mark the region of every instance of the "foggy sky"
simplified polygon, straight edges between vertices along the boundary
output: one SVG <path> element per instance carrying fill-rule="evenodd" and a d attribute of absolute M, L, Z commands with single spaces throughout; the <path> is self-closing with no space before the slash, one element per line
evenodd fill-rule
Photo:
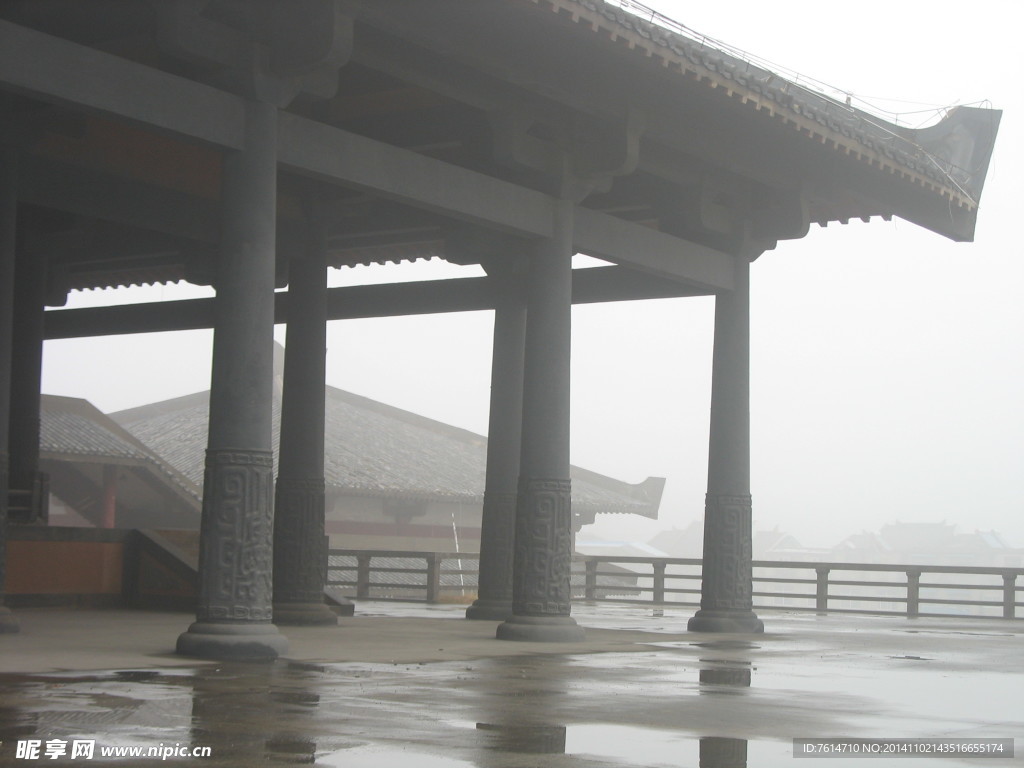
<path fill-rule="evenodd" d="M 846 535 L 896 522 L 955 522 L 962 531 L 996 528 L 1015 546 L 1024 546 L 1024 260 L 1015 228 L 1020 206 L 1023 91 L 1010 1 L 982 0 L 969 6 L 940 2 L 862 2 L 853 7 L 812 2 L 702 4 L 646 0 L 653 7 L 714 38 L 851 92 L 882 108 L 904 112 L 901 123 L 916 127 L 937 120 L 936 106 L 989 102 L 1004 113 L 973 243 L 954 243 L 902 221 L 833 225 L 763 254 L 752 266 L 752 486 L 756 528 L 785 528 L 806 545 L 831 545 Z M 691 298 L 576 307 L 573 316 L 573 463 L 632 483 L 654 474 L 668 478 L 660 522 L 607 517 L 587 531 L 610 538 L 645 541 L 660 527 L 682 527 L 703 514 L 710 390 L 713 298 Z M 330 323 L 327 383 L 475 431 L 486 432 L 490 358 L 490 312 Z M 43 391 L 85 398 L 107 412 L 209 388 L 211 331 L 46 342 Z M 335 284 L 478 273 L 472 268 L 422 263 L 380 269 L 361 268 L 334 273 Z M 195 288 L 157 287 L 142 292 L 149 298 L 207 295 Z M 96 292 L 72 295 L 69 306 L 104 304 L 122 300 Z"/>

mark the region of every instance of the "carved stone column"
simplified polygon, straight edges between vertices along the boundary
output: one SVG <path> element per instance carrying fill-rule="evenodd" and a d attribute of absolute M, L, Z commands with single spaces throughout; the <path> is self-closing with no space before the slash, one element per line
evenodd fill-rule
<path fill-rule="evenodd" d="M 569 468 L 571 300 L 571 260 L 573 253 L 573 201 L 562 198 L 555 203 L 553 236 L 539 243 L 532 255 L 527 288 L 527 323 L 524 374 L 522 439 L 515 534 L 512 617 L 497 627 L 498 639 L 537 641 L 580 641 L 585 633 L 570 616 L 570 574 L 572 547 Z"/>
<path fill-rule="evenodd" d="M 275 624 L 310 625 L 337 624 L 337 617 L 326 605 L 323 598 L 327 566 L 327 541 L 325 535 L 325 490 L 324 467 L 326 344 L 326 225 L 322 211 L 311 203 L 307 225 L 308 241 L 293 251 L 289 264 L 288 313 L 282 404 L 279 463 L 275 502 L 273 611 Z"/>
<path fill-rule="evenodd" d="M 526 310 L 517 283 L 513 284 L 510 275 L 503 275 L 506 290 L 495 309 L 494 321 L 486 477 L 481 532 L 478 599 L 466 610 L 468 619 L 503 620 L 512 616 L 513 584 L 513 561 L 517 491 L 520 461 L 523 393 L 523 374 L 526 328 Z"/>
<path fill-rule="evenodd" d="M 271 622 L 273 507 L 272 427 L 273 321 L 276 209 L 276 173 L 277 109 L 273 105 L 249 100 L 246 104 L 245 148 L 224 157 L 222 197 L 223 233 L 216 285 L 217 292 L 208 440 L 201 525 L 197 621 L 178 638 L 177 651 L 181 654 L 220 659 L 273 659 L 287 649 L 287 641 Z"/>
<path fill-rule="evenodd" d="M 17 210 L 17 154 L 15 150 L 0 146 L 0 633 L 19 632 L 19 624 L 9 609 L 4 605 L 7 544 L 8 482 L 8 450 L 9 438 L 13 316 L 14 279 L 16 244 Z"/>
<path fill-rule="evenodd" d="M 733 292 L 717 294 L 716 299 L 709 454 L 708 486 L 705 510 L 701 608 L 688 622 L 689 631 L 763 633 L 763 624 L 752 611 L 752 513 L 750 487 L 749 342 L 749 254 L 742 252 L 735 260 L 735 282 Z"/>

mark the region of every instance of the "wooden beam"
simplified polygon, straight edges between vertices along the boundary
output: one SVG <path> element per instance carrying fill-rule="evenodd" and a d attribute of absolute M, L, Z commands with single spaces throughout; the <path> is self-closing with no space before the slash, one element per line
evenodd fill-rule
<path fill-rule="evenodd" d="M 208 243 L 220 242 L 219 206 L 189 194 L 36 156 L 27 156 L 23 161 L 24 170 L 19 188 L 19 196 L 22 201 L 79 215 Z"/>
<path fill-rule="evenodd" d="M 0 85 L 41 99 L 124 118 L 179 135 L 233 149 L 241 148 L 243 99 L 223 91 L 5 21 L 0 21 Z M 547 237 L 552 229 L 552 199 L 542 193 L 291 114 L 281 112 L 278 149 L 281 165 L 292 171 L 518 236 Z M 576 230 L 579 249 L 650 273 L 703 288 L 730 289 L 729 257 L 692 243 L 580 208 Z M 92 189 L 86 195 L 63 192 L 41 180 L 29 192 L 37 203 L 50 204 L 87 215 L 109 217 L 109 209 L 95 211 L 100 194 Z M 201 222 L 200 231 L 186 219 L 153 225 L 132 211 L 139 205 L 115 205 L 116 220 L 209 241 L 209 222 Z M 101 192 L 131 202 L 132 193 L 126 181 L 123 188 L 108 186 Z M 183 210 L 175 205 L 162 210 Z"/>
<path fill-rule="evenodd" d="M 124 118 L 196 140 L 234 149 L 241 148 L 243 140 L 243 100 L 229 93 L 94 49 L 5 21 L 0 20 L 0 86 L 27 94 L 46 102 L 71 105 L 91 111 Z"/>
<path fill-rule="evenodd" d="M 202 329 L 213 328 L 214 299 L 193 299 L 185 300 L 63 310 L 49 310 L 44 313 L 44 339 L 48 340 Z"/>
<path fill-rule="evenodd" d="M 588 209 L 577 206 L 575 244 L 579 252 L 629 267 L 664 279 L 683 282 L 710 292 L 733 289 L 733 259 L 722 252 L 636 224 Z"/>
<path fill-rule="evenodd" d="M 328 290 L 328 319 L 333 320 L 490 310 L 495 306 L 497 286 L 490 278 L 483 277 L 335 288 Z M 104 307 L 47 311 L 44 317 L 44 336 L 47 340 L 142 333 L 203 329 L 212 327 L 215 299 L 208 298 Z M 621 267 L 598 267 L 573 271 L 573 302 L 579 304 L 693 296 L 706 293 L 675 282 L 654 279 L 647 275 Z M 275 323 L 287 323 L 287 291 L 275 294 Z"/>
<path fill-rule="evenodd" d="M 530 238 L 551 236 L 554 199 L 542 193 L 288 113 L 282 113 L 279 128 L 279 162 L 293 172 L 355 189 L 510 234 Z M 665 278 L 712 290 L 730 290 L 732 286 L 732 259 L 728 254 L 582 207 L 576 207 L 575 243 L 579 251 Z"/>
<path fill-rule="evenodd" d="M 473 171 L 288 113 L 281 113 L 279 124 L 278 159 L 284 168 L 300 174 L 365 192 L 513 234 L 528 236 L 549 236 L 552 230 L 552 211 L 550 198 L 544 194 Z"/>
<path fill-rule="evenodd" d="M 674 280 L 665 280 L 644 272 L 620 266 L 579 269 L 573 271 L 573 304 L 583 304 L 686 297 L 710 295 L 714 292 L 683 284 Z"/>

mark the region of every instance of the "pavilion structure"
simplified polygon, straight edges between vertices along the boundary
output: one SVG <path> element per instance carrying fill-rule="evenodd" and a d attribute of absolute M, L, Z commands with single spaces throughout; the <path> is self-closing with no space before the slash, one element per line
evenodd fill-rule
<path fill-rule="evenodd" d="M 958 107 L 933 127 L 913 130 L 892 125 L 683 34 L 683 30 L 601 0 L 165 0 L 154 2 L 13 1 L 0 4 L 0 423 L 3 499 L 28 497 L 39 484 L 38 417 L 41 349 L 45 339 L 213 326 L 215 335 L 201 533 L 200 594 L 196 621 L 178 639 L 179 652 L 206 657 L 272 657 L 288 647 L 277 623 L 330 621 L 322 604 L 324 330 L 327 319 L 488 309 L 495 312 L 492 395 L 479 600 L 469 616 L 500 620 L 497 637 L 515 640 L 575 640 L 584 632 L 570 616 L 569 347 L 572 303 L 706 295 L 716 296 L 711 427 L 701 608 L 689 623 L 692 631 L 760 631 L 751 600 L 748 371 L 750 263 L 780 240 L 803 237 L 812 225 L 897 216 L 954 240 L 971 241 L 1000 112 Z M 429 256 L 484 267 L 482 278 L 326 290 L 326 268 Z M 69 290 L 183 280 L 215 286 L 216 299 L 60 312 Z M 289 324 L 277 478 L 270 463 L 273 323 Z M 604 259 L 610 266 L 573 272 L 574 252 Z"/>

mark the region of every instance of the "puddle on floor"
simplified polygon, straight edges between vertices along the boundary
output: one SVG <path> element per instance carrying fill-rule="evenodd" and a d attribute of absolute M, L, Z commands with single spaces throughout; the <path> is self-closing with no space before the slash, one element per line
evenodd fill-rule
<path fill-rule="evenodd" d="M 739 640 L 713 640 L 715 641 L 697 642 L 690 642 L 685 644 L 688 645 L 701 648 L 717 650 L 747 650 L 758 649 L 762 646 L 747 641 Z"/>
<path fill-rule="evenodd" d="M 459 759 L 410 750 L 372 745 L 339 750 L 320 756 L 315 760 L 317 765 L 351 768 L 477 768 L 477 764 Z"/>
<path fill-rule="evenodd" d="M 505 725 L 486 723 L 457 723 L 459 727 L 476 729 L 479 745 L 494 752 L 527 755 L 563 755 L 592 763 L 620 766 L 642 766 L 646 768 L 674 768 L 699 765 L 703 768 L 745 768 L 749 751 L 760 761 L 751 765 L 771 766 L 792 755 L 790 741 L 749 742 L 745 739 L 719 736 L 702 737 L 681 731 L 602 723 L 558 725 Z M 542 766 L 546 763 L 539 759 L 528 764 Z"/>
<path fill-rule="evenodd" d="M 792 761 L 792 736 L 806 737 L 809 723 L 820 733 L 839 722 L 838 732 L 861 736 L 880 722 L 901 724 L 901 736 L 947 732 L 1004 737 L 1019 720 L 1019 673 L 968 668 L 913 657 L 914 645 L 862 654 L 860 664 L 850 668 L 799 654 L 778 658 L 749 642 L 712 640 L 695 643 L 656 643 L 636 652 L 502 657 L 472 661 L 406 665 L 278 662 L 272 665 L 224 665 L 162 671 L 135 670 L 41 675 L 1 675 L 0 738 L 6 751 L 15 739 L 94 735 L 104 745 L 175 743 L 212 746 L 215 757 L 231 755 L 231 762 L 214 761 L 210 764 L 238 766 L 310 764 L 351 768 L 562 768 L 661 768 L 698 765 L 708 768 L 772 768 Z M 832 764 L 802 759 L 797 768 Z M 800 720 L 786 721 L 780 710 L 799 714 Z M 873 759 L 871 768 L 883 768 L 886 761 Z M 958 762 L 930 761 L 937 768 Z M 773 717 L 779 727 L 763 727 Z"/>

